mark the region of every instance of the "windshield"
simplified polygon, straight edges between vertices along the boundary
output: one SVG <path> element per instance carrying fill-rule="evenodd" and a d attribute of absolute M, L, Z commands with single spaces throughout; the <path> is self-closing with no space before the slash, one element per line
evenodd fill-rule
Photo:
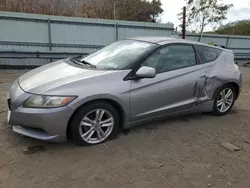
<path fill-rule="evenodd" d="M 155 46 L 155 44 L 144 42 L 137 41 L 133 40 L 123 40 L 114 43 L 108 46 L 107 46 L 100 50 L 83 58 L 81 61 L 84 61 L 95 66 L 97 67 L 95 68 L 106 69 L 123 69 L 127 67 L 136 60 L 143 54 L 151 49 Z"/>

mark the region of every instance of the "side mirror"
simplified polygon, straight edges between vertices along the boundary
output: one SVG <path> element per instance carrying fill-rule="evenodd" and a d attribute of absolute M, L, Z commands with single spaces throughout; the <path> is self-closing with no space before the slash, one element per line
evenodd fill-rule
<path fill-rule="evenodd" d="M 141 78 L 154 78 L 156 75 L 156 70 L 153 68 L 145 66 L 142 66 L 136 73 L 136 77 Z"/>

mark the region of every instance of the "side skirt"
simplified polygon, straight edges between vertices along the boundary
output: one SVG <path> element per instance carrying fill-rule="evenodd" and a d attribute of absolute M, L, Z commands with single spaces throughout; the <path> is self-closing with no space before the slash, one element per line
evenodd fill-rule
<path fill-rule="evenodd" d="M 146 118 L 141 120 L 130 122 L 124 124 L 124 129 L 127 129 L 132 127 L 136 125 L 148 122 L 155 121 L 168 118 L 169 117 L 173 117 L 190 114 L 196 113 L 211 112 L 212 112 L 214 100 L 208 100 L 210 101 L 205 101 L 201 103 L 195 104 L 194 106 L 187 110 L 179 111 L 174 113 L 158 116 L 157 116 L 153 118 Z"/>

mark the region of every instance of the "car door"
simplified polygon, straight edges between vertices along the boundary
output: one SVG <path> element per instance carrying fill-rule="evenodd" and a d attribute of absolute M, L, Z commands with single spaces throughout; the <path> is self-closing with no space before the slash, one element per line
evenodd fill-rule
<path fill-rule="evenodd" d="M 197 101 L 197 87 L 203 87 L 205 79 L 206 69 L 204 65 L 198 63 L 197 56 L 193 46 L 189 44 L 182 44 L 170 44 L 159 49 L 152 54 L 141 66 L 149 66 L 155 68 L 157 73 L 154 78 L 150 78 L 136 79 L 131 81 L 130 103 L 131 113 L 131 120 L 135 121 L 173 113 L 191 108 Z"/>

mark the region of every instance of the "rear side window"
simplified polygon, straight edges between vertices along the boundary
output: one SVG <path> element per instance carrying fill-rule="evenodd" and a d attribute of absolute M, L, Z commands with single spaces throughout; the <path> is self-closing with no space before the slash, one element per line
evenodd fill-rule
<path fill-rule="evenodd" d="M 222 52 L 222 50 L 210 47 L 202 46 L 197 45 L 196 47 L 198 50 L 201 56 L 203 63 L 207 63 L 215 61 L 221 54 Z"/>

